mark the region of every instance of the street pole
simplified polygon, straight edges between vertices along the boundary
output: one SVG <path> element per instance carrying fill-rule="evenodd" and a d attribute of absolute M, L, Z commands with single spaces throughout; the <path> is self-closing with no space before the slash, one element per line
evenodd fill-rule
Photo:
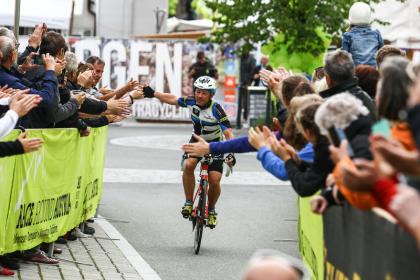
<path fill-rule="evenodd" d="M 20 11 L 21 1 L 19 0 L 15 0 L 15 6 L 14 23 L 14 34 L 17 41 L 19 41 L 19 29 L 20 15 Z"/>
<path fill-rule="evenodd" d="M 272 116 L 271 109 L 271 92 L 267 87 L 266 93 L 267 97 L 266 95 L 266 114 L 265 125 L 269 126 L 271 122 L 271 114 Z"/>

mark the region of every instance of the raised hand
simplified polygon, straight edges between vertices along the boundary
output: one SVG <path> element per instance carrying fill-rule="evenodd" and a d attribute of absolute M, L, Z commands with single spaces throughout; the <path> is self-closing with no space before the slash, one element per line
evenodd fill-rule
<path fill-rule="evenodd" d="M 11 97 L 9 105 L 9 108 L 17 113 L 19 117 L 26 115 L 26 114 L 40 103 L 42 99 L 40 96 L 36 95 L 28 95 L 29 89 L 25 90 L 20 91 Z"/>
<path fill-rule="evenodd" d="M 284 161 L 286 161 L 292 158 L 284 144 L 283 144 L 279 141 L 273 136 L 268 139 L 268 142 L 272 151 Z"/>
<path fill-rule="evenodd" d="M 83 92 L 76 94 L 71 94 L 71 97 L 76 100 L 79 105 L 79 109 L 80 107 L 84 102 L 86 98 L 86 94 Z"/>
<path fill-rule="evenodd" d="M 54 57 L 47 53 L 48 54 L 42 54 L 42 58 L 45 66 L 45 70 L 50 70 L 55 71 L 56 63 L 56 61 Z"/>
<path fill-rule="evenodd" d="M 93 72 L 92 70 L 88 70 L 84 72 L 79 74 L 77 80 L 78 85 L 82 86 L 82 87 L 87 89 L 92 87 L 94 84 Z"/>
<path fill-rule="evenodd" d="M 294 161 L 298 164 L 300 164 L 301 161 L 299 157 L 297 152 L 294 147 L 293 147 L 289 144 L 283 139 L 282 139 L 279 141 L 282 146 L 283 146 Z"/>
<path fill-rule="evenodd" d="M 115 96 L 113 97 L 107 101 L 108 110 L 111 114 L 118 115 L 125 115 L 130 114 L 130 110 L 129 107 L 130 105 L 128 101 L 120 99 L 115 99 Z"/>
<path fill-rule="evenodd" d="M 109 86 L 106 85 L 104 86 L 99 89 L 99 92 L 104 95 L 108 95 L 107 94 L 113 93 L 114 90 L 113 90 L 107 87 Z"/>
<path fill-rule="evenodd" d="M 37 53 L 33 52 L 31 52 L 26 58 L 24 62 L 20 65 L 20 69 L 25 72 L 32 69 L 38 68 L 39 66 L 38 64 L 34 64 L 33 61 L 35 55 L 36 57 Z"/>
<path fill-rule="evenodd" d="M 341 166 L 343 177 L 343 182 L 346 187 L 354 191 L 370 191 L 374 184 L 378 179 L 378 171 L 377 167 L 373 161 L 369 161 L 364 159 L 355 159 L 354 162 L 355 166 L 349 166 L 343 165 Z"/>
<path fill-rule="evenodd" d="M 66 65 L 66 60 L 64 60 L 56 59 L 56 63 L 54 71 L 56 76 L 60 76 L 62 73 Z"/>
<path fill-rule="evenodd" d="M 133 99 L 134 100 L 143 99 L 144 97 L 143 92 L 141 90 L 137 89 L 134 90 L 134 91 L 130 93 L 130 95 Z"/>
<path fill-rule="evenodd" d="M 35 27 L 34 32 L 31 34 L 30 35 L 28 39 L 28 45 L 34 48 L 35 49 L 41 44 L 42 38 L 43 33 L 46 31 L 46 25 L 44 30 L 44 24 L 37 24 Z"/>
<path fill-rule="evenodd" d="M 370 138 L 371 148 L 375 158 L 379 158 L 384 160 L 382 167 L 385 167 L 385 174 L 387 169 L 389 173 L 393 173 L 394 170 L 404 173 L 414 175 L 420 175 L 420 166 L 418 163 L 419 158 L 419 154 L 417 150 L 413 151 L 409 151 L 402 146 L 402 144 L 394 140 L 387 139 L 380 135 L 372 135 Z M 389 165 L 394 169 L 389 171 Z"/>
<path fill-rule="evenodd" d="M 119 122 L 125 119 L 126 118 L 125 116 L 117 115 L 106 115 L 107 120 L 108 118 L 108 123 L 114 123 Z"/>
<path fill-rule="evenodd" d="M 248 132 L 248 141 L 256 150 L 260 150 L 259 149 L 267 144 L 266 139 L 267 138 L 262 131 L 258 127 L 254 129 L 255 128 L 251 127 Z"/>
<path fill-rule="evenodd" d="M 127 91 L 131 91 L 133 90 L 140 85 L 138 80 L 134 80 L 132 77 L 127 83 L 125 86 L 127 87 Z"/>
<path fill-rule="evenodd" d="M 332 145 L 329 146 L 330 156 L 334 163 L 336 163 L 336 164 L 341 160 L 349 157 L 348 149 L 348 145 L 349 145 L 347 140 L 343 140 L 339 147 L 336 147 Z"/>
<path fill-rule="evenodd" d="M 194 143 L 190 143 L 182 145 L 181 149 L 192 156 L 200 157 L 210 153 L 210 148 L 209 143 L 207 143 L 204 139 L 199 136 L 193 133 L 193 137 L 199 142 Z"/>

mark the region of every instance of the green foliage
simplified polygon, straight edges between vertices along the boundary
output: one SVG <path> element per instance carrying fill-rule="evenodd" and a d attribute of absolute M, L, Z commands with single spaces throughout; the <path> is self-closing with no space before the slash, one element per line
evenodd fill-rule
<path fill-rule="evenodd" d="M 178 3 L 178 0 L 171 0 L 167 1 L 170 3 L 168 3 L 169 9 L 169 16 L 174 16 L 176 15 L 176 11 Z"/>
<path fill-rule="evenodd" d="M 283 66 L 295 72 L 305 72 L 312 75 L 313 70 L 323 64 L 323 54 L 318 55 L 316 56 L 308 52 L 294 52 L 290 54 L 288 52 L 288 44 L 284 42 L 284 38 L 283 34 L 280 34 L 275 37 L 273 41 L 262 47 L 262 53 L 270 55 L 270 65 L 276 67 Z M 323 42 L 324 49 L 326 49 L 330 43 L 329 38 L 322 31 L 318 30 L 317 31 Z"/>
<path fill-rule="evenodd" d="M 207 0 L 207 5 L 214 13 L 213 20 L 220 28 L 214 30 L 211 35 L 212 41 L 219 43 L 233 42 L 241 44 L 241 51 L 249 51 L 256 42 L 265 45 L 272 44 L 270 49 L 274 52 L 283 50 L 285 46 L 289 54 L 300 53 L 309 53 L 317 57 L 325 51 L 325 35 L 320 34 L 319 30 L 323 30 L 329 39 L 336 37 L 346 28 L 346 21 L 350 6 L 356 1 L 345 0 L 234 0 Z M 375 3 L 383 0 L 363 1 Z M 277 34 L 282 34 L 281 38 L 277 38 Z"/>
<path fill-rule="evenodd" d="M 192 6 L 195 10 L 198 16 L 198 18 L 211 19 L 212 17 L 212 10 L 207 7 L 206 2 L 205 0 L 193 0 L 192 5 Z"/>

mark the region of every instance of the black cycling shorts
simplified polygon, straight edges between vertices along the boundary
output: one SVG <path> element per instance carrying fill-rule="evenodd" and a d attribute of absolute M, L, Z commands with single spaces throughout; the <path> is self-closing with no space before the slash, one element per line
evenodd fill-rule
<path fill-rule="evenodd" d="M 225 154 L 214 154 L 216 155 L 212 155 L 213 159 L 213 161 L 209 166 L 209 172 L 211 171 L 215 171 L 221 173 L 223 173 L 224 155 Z M 194 143 L 198 141 L 192 136 L 189 142 L 190 143 Z M 198 158 L 199 161 L 202 159 L 203 158 Z M 198 164 L 199 166 L 200 162 Z"/>

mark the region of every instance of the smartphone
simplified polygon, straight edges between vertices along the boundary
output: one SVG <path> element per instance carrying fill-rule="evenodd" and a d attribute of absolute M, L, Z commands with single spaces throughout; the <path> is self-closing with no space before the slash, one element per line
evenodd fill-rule
<path fill-rule="evenodd" d="M 382 119 L 378 121 L 372 126 L 372 134 L 376 135 L 380 135 L 388 139 L 391 137 L 391 132 L 390 125 L 389 121 L 385 119 Z"/>
<path fill-rule="evenodd" d="M 84 91 L 80 90 L 72 90 L 69 92 L 73 95 L 77 95 L 79 94 L 86 93 Z"/>
<path fill-rule="evenodd" d="M 42 56 L 40 54 L 36 54 L 35 56 L 34 54 L 34 59 L 33 63 L 39 65 L 43 65 L 43 63 Z"/>
<path fill-rule="evenodd" d="M 344 130 L 341 129 L 334 126 L 333 126 L 328 129 L 330 140 L 334 146 L 339 147 L 341 146 L 342 141 L 347 140 L 348 144 L 348 153 L 350 157 L 354 157 L 354 153 L 352 149 L 349 141 L 348 141 L 346 136 Z"/>

